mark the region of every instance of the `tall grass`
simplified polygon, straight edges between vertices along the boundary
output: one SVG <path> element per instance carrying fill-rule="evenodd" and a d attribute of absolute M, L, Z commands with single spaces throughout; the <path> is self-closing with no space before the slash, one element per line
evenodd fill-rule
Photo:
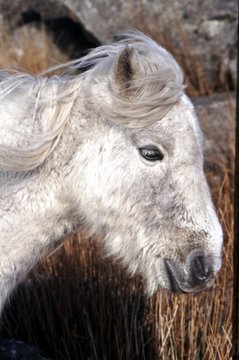
<path fill-rule="evenodd" d="M 169 359 L 230 359 L 231 339 L 232 288 L 233 210 L 232 202 L 233 186 L 233 151 L 228 154 L 221 153 L 213 159 L 207 158 L 210 165 L 206 167 L 207 176 L 219 216 L 224 229 L 225 241 L 223 252 L 223 266 L 215 285 L 209 290 L 196 295 L 172 295 L 161 289 L 150 300 L 145 297 L 143 291 L 143 283 L 140 277 L 130 278 L 115 260 L 102 258 L 100 239 L 86 239 L 83 233 L 72 236 L 56 253 L 42 261 L 18 288 L 4 312 L 0 332 L 2 338 L 15 338 L 37 345 L 54 360 L 92 360 L 129 360 L 140 359 L 144 360 Z M 58 54 L 53 48 L 44 30 L 40 34 L 42 41 L 36 44 L 31 34 L 27 32 L 13 38 L 2 31 L 0 41 L 0 66 L 7 68 L 15 67 L 32 72 L 37 72 L 52 64 L 52 59 L 62 62 L 62 54 Z M 215 182 L 215 176 L 219 177 L 220 181 Z"/>

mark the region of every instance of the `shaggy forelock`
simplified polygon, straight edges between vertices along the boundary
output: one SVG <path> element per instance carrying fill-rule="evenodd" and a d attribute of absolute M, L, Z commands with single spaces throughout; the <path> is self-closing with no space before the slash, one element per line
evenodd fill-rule
<path fill-rule="evenodd" d="M 183 75 L 180 68 L 172 56 L 163 48 L 151 39 L 143 34 L 136 31 L 129 31 L 119 35 L 120 40 L 111 45 L 102 46 L 94 50 L 83 59 L 81 63 L 75 66 L 93 67 L 90 71 L 85 74 L 86 79 L 95 83 L 107 82 L 111 102 L 105 101 L 105 87 L 102 86 L 97 93 L 99 105 L 107 118 L 116 122 L 124 124 L 132 128 L 141 128 L 150 125 L 163 118 L 173 105 L 178 102 L 183 90 Z M 113 73 L 109 71 L 116 58 L 118 53 L 123 50 L 126 46 L 135 49 L 141 70 L 127 86 L 127 92 L 126 96 L 112 86 L 113 81 L 112 77 Z"/>
<path fill-rule="evenodd" d="M 16 72 L 12 74 L 4 71 L 0 72 L 0 118 L 6 114 L 6 106 L 12 103 L 11 118 L 15 118 L 17 124 L 25 106 L 28 117 L 32 117 L 32 122 L 41 121 L 41 118 L 48 119 L 49 126 L 35 133 L 30 132 L 28 140 L 27 133 L 22 134 L 24 146 L 16 146 L 0 143 L 0 169 L 7 171 L 27 171 L 39 167 L 55 148 L 64 128 L 72 113 L 72 109 L 78 98 L 82 98 L 91 103 L 91 111 L 94 111 L 94 101 L 104 117 L 114 122 L 119 123 L 131 128 L 141 128 L 150 125 L 163 118 L 166 114 L 179 99 L 183 89 L 183 77 L 182 72 L 174 59 L 168 52 L 142 33 L 135 31 L 129 31 L 119 35 L 119 40 L 112 44 L 98 47 L 82 58 L 49 69 L 40 75 L 33 76 Z M 113 73 L 112 68 L 119 53 L 127 46 L 133 49 L 136 53 L 141 71 L 136 75 L 127 88 L 127 94 L 123 94 L 113 86 Z M 63 75 L 47 79 L 46 75 L 56 69 L 64 70 Z M 0 123 L 1 128 L 6 131 L 6 124 Z M 9 129 L 11 133 L 16 134 L 16 129 Z M 22 95 L 17 98 L 16 93 Z"/>

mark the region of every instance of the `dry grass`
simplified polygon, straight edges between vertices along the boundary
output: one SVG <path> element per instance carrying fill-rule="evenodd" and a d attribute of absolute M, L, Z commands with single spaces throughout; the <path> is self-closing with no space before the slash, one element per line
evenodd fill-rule
<path fill-rule="evenodd" d="M 16 30 L 13 35 L 8 34 L 4 29 L 3 26 L 0 26 L 0 68 L 13 69 L 33 73 L 37 73 L 55 64 L 65 62 L 68 60 L 67 56 L 60 51 L 54 44 L 51 38 L 48 36 L 44 27 L 38 30 L 36 28 L 27 26 Z"/>
<path fill-rule="evenodd" d="M 61 249 L 43 261 L 18 289 L 12 299 L 11 305 L 7 307 L 2 320 L 1 337 L 10 337 L 36 344 L 55 360 L 73 360 L 90 359 L 107 360 L 114 359 L 118 360 L 195 359 L 230 359 L 231 339 L 232 288 L 233 208 L 232 203 L 233 181 L 232 167 L 233 154 L 220 154 L 213 166 L 207 169 L 207 175 L 210 182 L 218 213 L 224 228 L 225 242 L 223 253 L 223 267 L 214 287 L 198 295 L 173 295 L 161 290 L 150 299 L 145 298 L 143 294 L 143 285 L 140 278 L 131 279 L 115 261 L 108 259 L 103 259 L 98 239 L 84 240 L 83 234 L 69 239 Z M 16 36 L 14 40 L 3 34 L 0 40 L 0 66 L 20 68 L 32 72 L 36 72 L 50 65 L 52 57 L 62 62 L 62 55 L 56 54 L 43 31 L 41 44 L 35 42 L 31 34 Z M 218 171 L 223 181 L 215 184 L 213 178 Z"/>

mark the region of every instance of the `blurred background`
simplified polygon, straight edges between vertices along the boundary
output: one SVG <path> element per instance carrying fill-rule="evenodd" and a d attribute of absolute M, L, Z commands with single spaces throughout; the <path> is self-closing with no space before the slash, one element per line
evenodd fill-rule
<path fill-rule="evenodd" d="M 223 267 L 214 287 L 198 295 L 173 295 L 161 290 L 150 299 L 144 298 L 142 278 L 130 278 L 118 263 L 111 259 L 104 259 L 101 251 L 100 242 L 98 238 L 86 239 L 84 233 L 75 234 L 55 253 L 42 261 L 16 290 L 9 306 L 5 309 L 0 328 L 0 338 L 17 339 L 35 345 L 51 360 L 83 360 L 186 359 L 230 359 L 232 325 L 231 321 L 233 273 L 232 269 L 234 156 L 237 18 L 237 0 L 219 1 L 193 0 L 128 0 L 63 0 L 0 0 L 0 68 L 15 69 L 32 73 L 37 73 L 51 66 L 82 56 L 90 49 L 102 44 L 112 42 L 117 32 L 131 28 L 135 28 L 146 33 L 172 53 L 184 71 L 186 91 L 193 101 L 205 135 L 205 170 L 219 217 L 224 229 Z"/>

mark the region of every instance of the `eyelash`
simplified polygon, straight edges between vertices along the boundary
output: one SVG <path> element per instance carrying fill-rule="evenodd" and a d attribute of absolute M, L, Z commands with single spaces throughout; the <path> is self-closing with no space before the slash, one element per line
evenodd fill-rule
<path fill-rule="evenodd" d="M 154 162 L 157 161 L 162 161 L 164 157 L 163 153 L 155 146 L 148 145 L 150 146 L 146 146 L 139 148 L 140 155 L 145 159 L 148 161 Z"/>

